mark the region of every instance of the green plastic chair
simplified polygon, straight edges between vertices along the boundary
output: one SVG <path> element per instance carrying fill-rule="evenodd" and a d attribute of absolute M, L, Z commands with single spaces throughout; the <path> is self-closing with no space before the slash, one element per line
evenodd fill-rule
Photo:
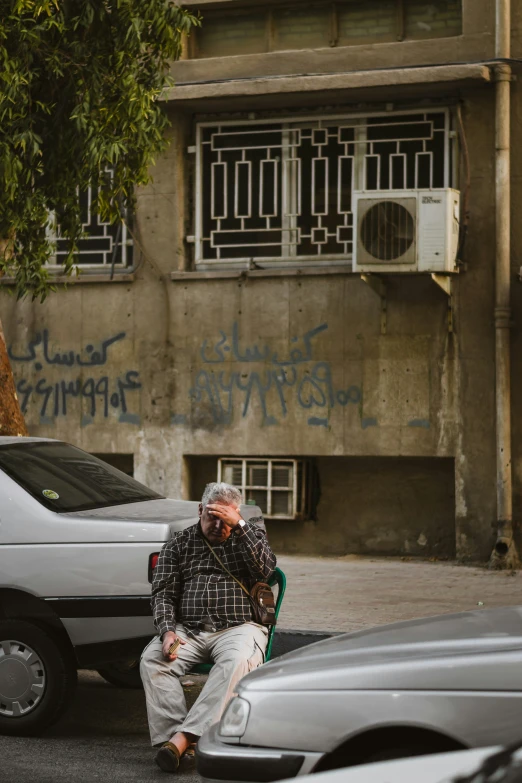
<path fill-rule="evenodd" d="M 268 582 L 272 587 L 277 585 L 278 589 L 275 605 L 275 615 L 277 620 L 282 603 L 286 588 L 286 578 L 284 572 L 280 569 L 276 567 L 274 573 Z M 276 626 L 271 626 L 269 632 L 267 645 L 265 653 L 265 662 L 270 661 L 274 636 Z M 213 663 L 202 663 L 193 667 L 189 674 L 208 674 L 214 665 Z"/>

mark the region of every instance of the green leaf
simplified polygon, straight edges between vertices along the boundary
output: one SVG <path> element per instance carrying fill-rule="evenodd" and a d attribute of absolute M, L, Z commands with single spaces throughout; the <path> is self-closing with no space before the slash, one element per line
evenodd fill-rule
<path fill-rule="evenodd" d="M 110 182 L 105 182 L 96 207 L 111 221 L 121 220 L 123 209 L 133 204 L 135 186 L 149 181 L 148 169 L 166 146 L 164 133 L 169 121 L 157 98 L 172 81 L 169 75 L 170 63 L 180 56 L 182 37 L 201 21 L 169 0 L 0 0 L 0 237 L 14 237 L 14 254 L 9 258 L 0 258 L 0 271 L 15 277 L 15 292 L 18 297 L 29 296 L 43 300 L 54 287 L 46 265 L 53 249 L 46 229 L 50 213 L 59 216 L 61 235 L 69 241 L 69 252 L 64 264 L 64 274 L 73 272 L 75 253 L 83 231 L 77 192 L 99 181 L 101 172 L 110 167 L 115 171 Z"/>

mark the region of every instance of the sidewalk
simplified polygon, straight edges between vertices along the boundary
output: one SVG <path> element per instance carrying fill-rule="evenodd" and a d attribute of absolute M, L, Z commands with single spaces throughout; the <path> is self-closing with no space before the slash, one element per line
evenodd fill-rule
<path fill-rule="evenodd" d="M 280 555 L 277 563 L 287 576 L 287 589 L 279 617 L 278 628 L 323 631 L 354 631 L 377 625 L 442 613 L 458 612 L 479 608 L 479 601 L 486 608 L 522 603 L 522 573 L 489 571 L 485 568 L 463 566 L 452 563 L 433 563 L 428 561 L 350 556 L 343 558 L 305 557 Z"/>

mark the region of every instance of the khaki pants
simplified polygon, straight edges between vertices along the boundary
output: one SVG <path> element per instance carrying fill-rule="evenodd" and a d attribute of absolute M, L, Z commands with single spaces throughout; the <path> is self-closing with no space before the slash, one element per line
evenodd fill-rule
<path fill-rule="evenodd" d="M 178 658 L 173 661 L 166 661 L 162 654 L 162 643 L 160 637 L 155 637 L 145 649 L 141 659 L 140 671 L 145 691 L 149 727 L 152 746 L 157 745 L 169 740 L 175 732 L 181 731 L 200 736 L 212 725 L 219 720 L 239 681 L 243 676 L 263 663 L 268 635 L 267 628 L 253 623 L 248 623 L 213 633 L 203 632 L 192 638 L 180 624 L 176 628 L 176 634 L 187 643 L 178 647 Z M 179 679 L 196 664 L 210 662 L 214 664 L 203 689 L 189 713 Z"/>

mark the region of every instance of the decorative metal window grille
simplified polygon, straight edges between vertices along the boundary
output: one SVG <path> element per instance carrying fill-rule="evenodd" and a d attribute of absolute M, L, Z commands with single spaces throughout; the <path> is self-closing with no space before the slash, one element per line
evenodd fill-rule
<path fill-rule="evenodd" d="M 93 211 L 92 207 L 96 194 L 96 189 L 90 187 L 85 191 L 79 192 L 79 196 L 82 219 L 82 224 L 86 237 L 80 240 L 76 263 L 81 268 L 99 269 L 113 266 L 117 269 L 125 268 L 132 265 L 133 251 L 133 242 L 125 223 L 112 224 L 104 221 Z M 50 260 L 50 266 L 58 268 L 62 267 L 68 252 L 68 241 L 60 237 L 59 228 L 56 236 L 52 236 L 56 249 Z"/>
<path fill-rule="evenodd" d="M 284 459 L 261 459 L 257 458 L 237 459 L 218 459 L 218 481 L 224 481 L 238 487 L 242 492 L 246 504 L 259 505 L 265 518 L 290 519 L 302 519 L 308 517 L 309 505 L 310 463 L 306 460 Z"/>
<path fill-rule="evenodd" d="M 352 190 L 384 190 L 450 187 L 453 179 L 454 155 L 451 148 L 450 112 L 443 110 L 366 116 L 307 117 L 300 120 L 200 123 L 197 130 L 196 262 L 200 264 L 297 261 L 319 262 L 351 259 L 353 244 Z"/>

